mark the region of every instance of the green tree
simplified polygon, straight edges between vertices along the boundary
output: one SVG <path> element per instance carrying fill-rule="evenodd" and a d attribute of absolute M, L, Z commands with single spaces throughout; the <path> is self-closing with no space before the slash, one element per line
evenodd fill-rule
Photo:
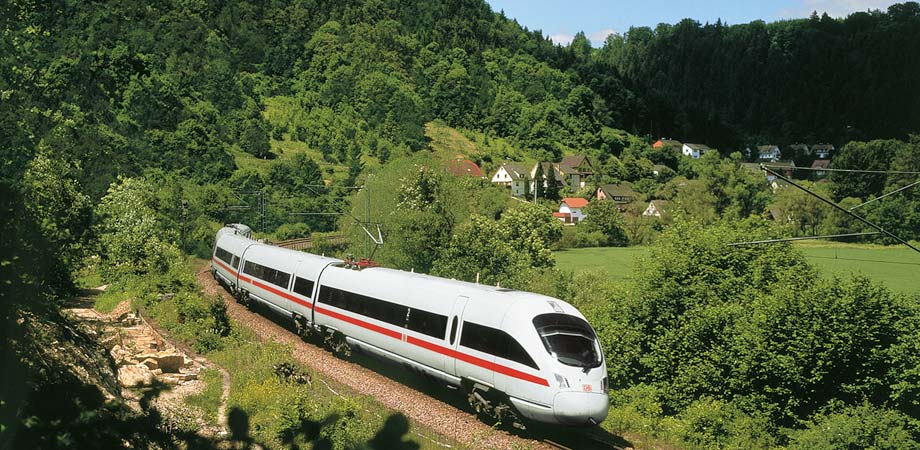
<path fill-rule="evenodd" d="M 535 187 L 534 188 L 534 197 L 537 199 L 542 198 L 546 198 L 546 177 L 543 168 L 543 163 L 538 161 L 533 179 Z"/>
<path fill-rule="evenodd" d="M 176 241 L 177 236 L 159 223 L 152 186 L 142 178 L 121 178 L 109 188 L 109 192 L 96 207 L 96 214 L 99 219 L 96 232 L 98 236 L 103 273 L 114 281 L 127 276 L 167 272 L 176 265 L 182 263 L 181 252 L 172 243 Z"/>
<path fill-rule="evenodd" d="M 616 246 L 623 246 L 627 245 L 629 241 L 625 232 L 626 222 L 624 216 L 617 208 L 613 201 L 601 200 L 593 199 L 583 210 L 586 218 L 577 226 L 579 232 L 600 232 L 605 238 L 605 245 Z"/>
<path fill-rule="evenodd" d="M 559 186 L 556 179 L 556 171 L 554 167 L 550 163 L 550 168 L 546 175 L 546 180 L 547 186 L 545 192 L 546 198 L 549 200 L 559 200 Z"/>

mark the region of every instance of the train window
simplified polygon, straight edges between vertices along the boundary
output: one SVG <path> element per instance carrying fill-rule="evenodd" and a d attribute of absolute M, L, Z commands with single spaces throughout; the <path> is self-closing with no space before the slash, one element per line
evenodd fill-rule
<path fill-rule="evenodd" d="M 235 269 L 237 269 L 239 262 L 239 257 L 235 255 L 233 255 L 232 260 L 231 267 Z"/>
<path fill-rule="evenodd" d="M 411 309 L 409 313 L 409 317 L 407 321 L 406 328 L 436 338 L 443 339 L 447 326 L 447 317 L 439 314 L 417 309 Z"/>
<path fill-rule="evenodd" d="M 283 288 L 287 289 L 289 285 L 291 275 L 285 272 L 255 263 L 251 261 L 246 261 L 244 271 L 247 274 Z"/>
<path fill-rule="evenodd" d="M 220 247 L 216 247 L 215 254 L 216 257 L 221 260 L 228 264 L 231 264 L 233 256 L 230 252 Z"/>
<path fill-rule="evenodd" d="M 405 306 L 327 286 L 321 286 L 318 301 L 345 310 L 401 327 L 405 327 L 409 309 Z"/>
<path fill-rule="evenodd" d="M 455 316 L 452 321 L 450 333 L 450 344 L 453 345 L 455 341 L 457 329 L 458 322 L 458 318 L 459 317 Z"/>
<path fill-rule="evenodd" d="M 310 280 L 299 277 L 296 277 L 293 289 L 294 292 L 309 298 L 312 297 L 312 293 L 314 286 L 314 282 Z"/>
<path fill-rule="evenodd" d="M 520 344 L 511 336 L 504 331 L 470 322 L 464 321 L 460 344 L 466 347 L 519 363 L 539 370 L 539 368 L 532 358 Z"/>
<path fill-rule="evenodd" d="M 532 320 L 547 351 L 562 363 L 571 366 L 586 368 L 598 367 L 602 363 L 601 354 L 594 331 L 586 321 L 578 317 L 565 314 L 552 313 L 537 316 Z"/>

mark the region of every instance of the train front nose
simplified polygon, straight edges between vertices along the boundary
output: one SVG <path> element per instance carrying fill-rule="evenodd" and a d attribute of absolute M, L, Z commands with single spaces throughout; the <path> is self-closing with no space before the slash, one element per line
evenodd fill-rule
<path fill-rule="evenodd" d="M 559 423 L 570 425 L 595 425 L 600 423 L 607 417 L 609 409 L 609 400 L 607 395 L 603 393 L 577 392 L 560 392 L 555 395 L 553 404 L 555 417 Z"/>

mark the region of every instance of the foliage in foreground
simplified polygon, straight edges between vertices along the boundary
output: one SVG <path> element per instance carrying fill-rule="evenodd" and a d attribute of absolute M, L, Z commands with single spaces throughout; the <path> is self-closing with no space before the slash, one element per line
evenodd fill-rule
<path fill-rule="evenodd" d="M 916 444 L 920 399 L 920 351 L 920 305 L 917 298 L 895 295 L 865 277 L 825 280 L 806 264 L 802 255 L 790 246 L 729 247 L 724 244 L 770 233 L 755 222 L 700 228 L 696 223 L 679 220 L 651 247 L 649 255 L 638 262 L 633 279 L 623 284 L 607 284 L 591 275 L 576 276 L 575 284 L 597 286 L 589 293 L 576 293 L 574 300 L 595 326 L 608 356 L 608 368 L 615 401 L 610 424 L 615 427 L 649 429 L 651 434 L 680 440 L 695 449 L 719 445 L 731 447 L 786 445 L 801 430 L 817 429 L 827 422 L 841 423 L 848 416 L 834 413 L 857 405 L 903 425 L 902 442 Z M 879 431 L 865 426 L 860 431 L 868 439 Z M 799 440 L 816 436 L 803 431 Z"/>

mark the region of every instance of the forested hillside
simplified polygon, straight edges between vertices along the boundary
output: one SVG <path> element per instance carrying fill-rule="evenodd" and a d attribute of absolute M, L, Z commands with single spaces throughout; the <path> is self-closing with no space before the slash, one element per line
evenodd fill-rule
<path fill-rule="evenodd" d="M 727 26 L 719 21 L 703 25 L 688 18 L 676 24 L 632 28 L 624 34 L 610 36 L 601 49 L 591 53 L 583 35 L 579 35 L 568 48 L 572 58 L 566 61 L 584 82 L 621 113 L 621 127 L 634 132 L 707 143 L 721 149 L 768 143 L 784 145 L 799 142 L 828 142 L 839 146 L 853 139 L 904 138 L 920 126 L 920 87 L 913 81 L 920 77 L 920 61 L 911 55 L 920 54 L 920 6 L 915 1 L 892 5 L 887 11 L 857 12 L 841 20 L 824 15 L 769 23 L 758 21 Z M 607 88 L 616 86 L 623 77 L 635 100 L 622 104 L 623 93 Z"/>
<path fill-rule="evenodd" d="M 375 256 L 386 266 L 534 291 L 574 302 L 595 322 L 608 356 L 618 431 L 643 433 L 686 448 L 786 446 L 815 449 L 826 426 L 846 429 L 866 415 L 898 431 L 889 448 L 915 447 L 920 428 L 916 336 L 920 335 L 918 297 L 892 294 L 862 278 L 841 283 L 820 280 L 789 247 L 726 248 L 731 241 L 797 233 L 858 231 L 859 225 L 792 190 L 774 195 L 761 172 L 743 167 L 735 150 L 749 144 L 827 141 L 837 145 L 839 166 L 908 172 L 856 180 L 836 175 L 814 188 L 852 206 L 902 187 L 920 167 L 920 108 L 920 6 L 912 2 L 839 20 L 826 17 L 728 26 L 693 22 L 634 29 L 594 50 L 582 34 L 564 48 L 476 0 L 269 1 L 219 0 L 142 2 L 0 1 L 0 312 L 3 324 L 0 363 L 15 381 L 2 386 L 0 445 L 23 426 L 61 442 L 93 442 L 101 429 L 110 442 L 144 446 L 148 424 L 122 405 L 74 403 L 65 421 L 41 404 L 71 382 L 98 398 L 95 388 L 53 361 L 32 364 L 33 348 L 55 348 L 54 339 L 78 339 L 67 332 L 36 334 L 30 320 L 61 324 L 61 301 L 74 293 L 78 270 L 101 279 L 142 306 L 173 310 L 197 295 L 183 257 L 210 254 L 214 233 L 224 222 L 249 222 L 263 237 L 297 237 L 318 233 L 346 233 L 355 252 L 366 235 L 355 223 L 366 213 L 383 228 L 386 243 Z M 564 155 L 586 154 L 597 161 L 598 183 L 631 182 L 641 200 L 671 200 L 681 211 L 672 223 L 629 220 L 610 202 L 592 202 L 578 234 L 564 234 L 547 201 L 522 202 L 479 179 L 452 177 L 439 165 L 459 153 L 490 169 L 505 161 L 557 161 Z M 660 235 L 654 255 L 635 282 L 619 284 L 555 271 L 550 246 L 566 241 L 584 246 L 644 243 Z M 920 228 L 917 190 L 866 207 L 868 217 L 913 238 Z M 649 144 L 661 135 L 710 144 L 721 149 L 694 160 Z M 204 331 L 216 310 L 199 298 L 193 309 Z M 762 217 L 772 202 L 797 213 L 771 223 Z M 883 434 L 865 419 L 854 440 Z M 200 333 L 205 345 L 231 345 L 209 331 Z M 110 421 L 131 423 L 125 430 L 100 426 Z M 306 211 L 333 211 L 343 216 L 298 214 Z M 564 194 L 590 196 L 595 186 Z M 178 291 L 176 303 L 160 300 Z"/>

